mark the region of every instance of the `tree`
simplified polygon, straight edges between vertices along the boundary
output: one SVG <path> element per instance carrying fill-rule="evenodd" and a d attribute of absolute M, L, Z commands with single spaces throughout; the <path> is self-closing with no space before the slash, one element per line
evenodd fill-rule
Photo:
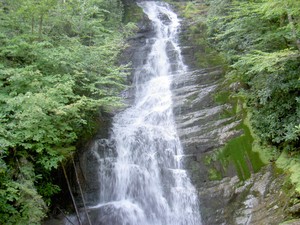
<path fill-rule="evenodd" d="M 58 167 L 60 163 L 76 150 L 76 145 L 85 134 L 95 132 L 96 125 L 94 120 L 99 116 L 99 112 L 108 111 L 121 106 L 119 92 L 124 88 L 125 68 L 117 65 L 118 54 L 124 47 L 121 18 L 122 6 L 118 0 L 105 1 L 99 0 L 24 0 L 7 0 L 0 3 L 0 124 L 0 224 L 39 224 L 51 203 L 51 196 L 59 191 L 59 187 L 52 183 L 51 172 Z"/>
<path fill-rule="evenodd" d="M 300 38 L 299 34 L 300 32 L 300 28 L 295 24 L 299 24 L 300 18 L 300 3 L 299 1 L 289 0 L 283 2 L 278 0 L 265 0 L 262 6 L 262 9 L 264 13 L 266 18 L 270 19 L 275 18 L 279 18 L 283 21 L 287 20 L 289 22 L 283 22 L 283 25 L 286 27 L 287 31 L 290 31 L 290 39 L 292 39 L 300 52 Z"/>
<path fill-rule="evenodd" d="M 300 29 L 299 25 L 300 15 L 300 2 L 291 0 L 286 1 L 272 0 L 242 1 L 224 1 L 225 5 L 219 10 L 211 10 L 208 25 L 212 44 L 220 51 L 226 54 L 231 69 L 226 77 L 233 82 L 237 81 L 242 82 L 244 87 L 241 91 L 246 99 L 249 109 L 252 113 L 252 124 L 263 142 L 277 146 L 281 149 L 296 150 L 299 146 L 299 136 L 298 127 L 300 122 L 299 89 L 300 85 L 299 74 L 300 70 L 299 37 Z M 214 5 L 215 1 L 209 1 L 211 8 L 219 7 Z"/>

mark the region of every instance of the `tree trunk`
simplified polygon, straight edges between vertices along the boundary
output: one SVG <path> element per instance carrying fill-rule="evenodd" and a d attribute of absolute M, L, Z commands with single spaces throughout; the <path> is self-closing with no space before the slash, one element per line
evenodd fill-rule
<path fill-rule="evenodd" d="M 85 201 L 83 193 L 79 179 L 77 171 L 73 157 L 72 158 L 72 162 L 75 173 L 76 179 L 80 192 L 84 207 L 85 212 L 88 220 L 88 224 L 91 225 L 92 225 L 88 212 Z"/>
<path fill-rule="evenodd" d="M 295 41 L 295 43 L 299 51 L 300 51 L 300 40 L 298 37 L 297 39 L 297 34 L 294 22 L 292 15 L 288 12 L 287 12 L 289 24 L 290 24 L 292 31 L 293 38 Z"/>
<path fill-rule="evenodd" d="M 39 37 L 43 36 L 42 35 L 43 23 L 43 16 L 41 13 L 39 21 Z"/>
<path fill-rule="evenodd" d="M 33 16 L 32 15 L 31 26 L 31 33 L 34 34 L 34 25 L 35 21 Z"/>
<path fill-rule="evenodd" d="M 82 224 L 79 213 L 75 200 L 75 199 L 73 195 L 69 180 L 67 176 L 67 174 L 64 166 L 63 163 L 61 163 L 63 171 L 67 184 L 70 195 L 72 199 L 73 204 L 75 209 L 76 214 L 79 224 L 82 225 Z"/>

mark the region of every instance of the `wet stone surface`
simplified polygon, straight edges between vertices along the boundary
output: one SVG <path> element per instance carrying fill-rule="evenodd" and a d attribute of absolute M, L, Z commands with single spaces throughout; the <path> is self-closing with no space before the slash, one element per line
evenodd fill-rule
<path fill-rule="evenodd" d="M 287 216 L 286 211 L 289 199 L 286 193 L 282 189 L 287 178 L 277 171 L 272 164 L 259 169 L 255 168 L 256 158 L 251 158 L 253 154 L 244 153 L 240 158 L 246 158 L 242 162 L 247 165 L 240 165 L 241 169 L 235 162 L 229 160 L 230 156 L 226 155 L 234 153 L 229 151 L 221 157 L 227 157 L 222 159 L 220 157 L 222 150 L 230 141 L 247 135 L 242 127 L 242 120 L 240 116 L 224 116 L 224 111 L 231 111 L 233 106 L 228 103 L 221 104 L 215 102 L 215 96 L 218 92 L 223 81 L 223 73 L 222 68 L 218 67 L 206 69 L 195 70 L 195 64 L 193 61 L 195 52 L 191 46 L 184 46 L 184 42 L 182 46 L 184 55 L 190 64 L 191 71 L 177 76 L 174 80 L 173 86 L 174 112 L 176 116 L 177 127 L 182 144 L 186 155 L 183 161 L 185 165 L 189 170 L 192 181 L 198 190 L 200 200 L 202 219 L 204 225 L 241 225 L 249 224 L 254 225 L 276 225 L 285 220 Z M 245 171 L 241 167 L 247 167 L 249 175 L 246 176 Z M 241 175 L 247 177 L 241 180 Z M 248 141 L 251 149 L 251 140 Z M 245 148 L 245 146 L 240 146 L 240 149 Z M 233 146 L 238 149 L 239 146 Z M 240 141 L 235 144 L 239 145 Z"/>

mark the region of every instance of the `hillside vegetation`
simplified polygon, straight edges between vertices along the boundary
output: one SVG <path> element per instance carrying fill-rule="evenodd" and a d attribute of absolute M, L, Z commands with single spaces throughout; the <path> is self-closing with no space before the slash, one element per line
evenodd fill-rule
<path fill-rule="evenodd" d="M 300 177 L 298 172 L 300 168 L 300 62 L 300 2 L 292 0 L 283 1 L 277 0 L 256 0 L 252 1 L 234 0 L 199 0 L 195 1 L 173 2 L 178 7 L 181 14 L 187 22 L 189 43 L 199 50 L 195 55 L 197 66 L 203 68 L 223 65 L 225 73 L 225 80 L 223 88 L 216 98 L 223 101 L 236 101 L 243 104 L 243 111 L 247 112 L 250 127 L 255 138 L 253 150 L 261 152 L 265 162 L 272 162 L 276 161 L 276 165 L 291 173 L 291 180 L 297 184 L 297 189 L 300 193 Z"/>
<path fill-rule="evenodd" d="M 205 53 L 213 52 L 215 57 L 221 55 L 228 69 L 226 76 L 228 82 L 233 83 L 238 87 L 238 96 L 244 100 L 251 114 L 251 123 L 259 137 L 264 144 L 276 146 L 279 150 L 299 151 L 300 121 L 300 53 L 300 2 L 292 0 L 283 1 L 277 0 L 257 0 L 253 1 L 233 0 L 205 0 L 188 2 L 183 10 L 183 15 L 191 20 L 193 32 L 199 43 L 204 42 L 208 45 Z"/>
<path fill-rule="evenodd" d="M 300 28 L 299 24 L 300 20 L 300 2 L 292 0 L 282 2 L 278 0 L 261 0 L 259 1 L 209 1 L 210 6 L 215 5 L 215 7 L 211 7 L 208 25 L 208 32 L 210 37 L 211 43 L 215 45 L 218 51 L 224 52 L 230 67 L 227 77 L 233 82 L 240 82 L 242 87 L 240 88 L 239 93 L 242 97 L 246 99 L 247 105 L 252 114 L 252 125 L 256 132 L 264 143 L 277 146 L 281 150 L 295 151 L 299 150 L 300 120 L 300 100 L 299 96 L 300 86 L 300 53 Z"/>
<path fill-rule="evenodd" d="M 96 122 L 102 112 L 106 112 L 120 106 L 119 92 L 124 88 L 125 68 L 119 67 L 116 63 L 119 53 L 124 47 L 123 37 L 129 34 L 130 28 L 122 25 L 123 9 L 120 0 L 1 0 L 0 5 L 0 144 L 0 224 L 39 224 L 51 203 L 51 196 L 60 190 L 59 186 L 53 184 L 51 171 L 58 167 L 60 163 L 74 151 L 79 140 L 87 136 L 91 136 L 97 127 Z"/>

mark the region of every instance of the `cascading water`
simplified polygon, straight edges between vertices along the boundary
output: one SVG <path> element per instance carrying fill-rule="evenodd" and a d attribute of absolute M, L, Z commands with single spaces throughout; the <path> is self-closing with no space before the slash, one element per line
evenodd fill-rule
<path fill-rule="evenodd" d="M 110 225 L 201 225 L 201 220 L 196 190 L 192 185 L 186 171 L 181 168 L 181 160 L 184 156 L 176 130 L 172 108 L 172 98 L 171 87 L 172 77 L 184 73 L 186 69 L 181 57 L 180 49 L 176 40 L 179 24 L 179 20 L 166 3 L 153 1 L 140 2 L 139 5 L 148 16 L 156 33 L 154 37 L 147 40 L 146 44 L 151 49 L 146 61 L 136 69 L 134 75 L 136 92 L 134 105 L 115 117 L 112 132 L 112 138 L 117 148 L 113 151 L 106 150 L 105 155 L 98 158 L 100 166 L 98 179 L 101 184 L 99 198 L 99 204 L 90 208 L 90 210 L 97 210 L 97 216 L 93 218 L 93 224 Z"/>

